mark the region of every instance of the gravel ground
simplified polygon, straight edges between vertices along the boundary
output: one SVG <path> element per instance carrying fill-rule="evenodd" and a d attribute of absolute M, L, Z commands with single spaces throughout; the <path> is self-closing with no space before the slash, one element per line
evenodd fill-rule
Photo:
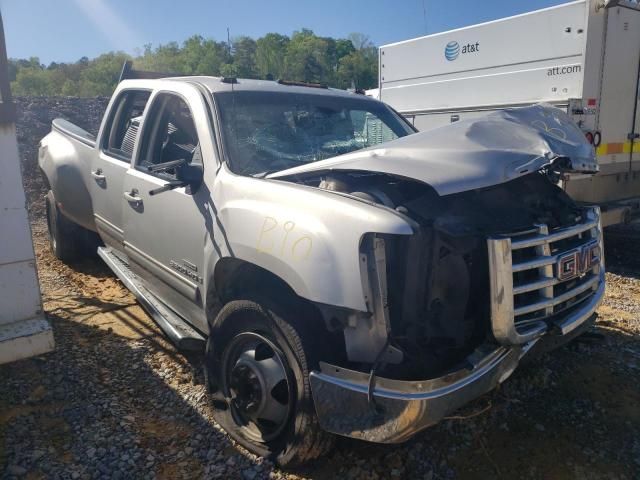
<path fill-rule="evenodd" d="M 640 470 L 640 278 L 639 268 L 616 263 L 628 247 L 609 248 L 610 264 L 607 292 L 595 333 L 517 370 L 503 386 L 402 446 L 379 446 L 341 438 L 331 455 L 297 472 L 283 472 L 234 445 L 213 421 L 204 389 L 199 356 L 185 357 L 166 342 L 155 325 L 98 259 L 90 259 L 68 268 L 50 255 L 44 222 L 36 219 L 32 228 L 46 311 L 54 327 L 57 347 L 54 353 L 0 367 L 0 468 L 3 478 L 263 478 L 592 478 L 633 479 Z"/>
<path fill-rule="evenodd" d="M 375 445 L 340 438 L 331 454 L 300 471 L 285 472 L 237 447 L 214 422 L 204 388 L 199 355 L 186 357 L 171 346 L 130 294 L 96 257 L 68 267 L 50 255 L 41 205 L 43 183 L 35 170 L 34 146 L 48 128 L 49 117 L 60 114 L 73 120 L 84 111 L 95 129 L 105 100 L 35 99 L 20 99 L 21 117 L 18 127 L 44 307 L 55 331 L 56 351 L 40 357 L 0 366 L 0 478 L 54 479 L 103 478 L 238 478 L 244 480 L 267 478 L 376 479 L 522 478 L 640 479 L 640 227 L 613 230 L 607 233 L 608 287 L 595 332 L 520 368 L 503 385 L 402 446 Z"/>

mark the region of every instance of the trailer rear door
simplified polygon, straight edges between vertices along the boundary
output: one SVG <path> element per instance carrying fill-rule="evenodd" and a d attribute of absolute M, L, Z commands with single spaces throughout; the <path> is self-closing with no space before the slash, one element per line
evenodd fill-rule
<path fill-rule="evenodd" d="M 631 143 L 631 168 L 634 172 L 640 170 L 640 61 L 639 59 L 636 77 L 635 106 L 635 113 L 633 133 Z M 635 10 L 629 14 L 633 15 L 636 19 L 636 23 L 640 16 L 640 4 L 634 2 Z M 636 32 L 636 45 L 637 51 L 640 51 L 640 42 L 637 38 L 639 35 L 640 28 L 638 28 Z"/>
<path fill-rule="evenodd" d="M 640 132 L 640 114 L 638 106 L 638 79 L 640 64 L 640 8 L 636 2 L 620 1 L 617 6 L 608 9 L 607 16 L 606 39 L 598 124 L 601 132 L 601 143 L 598 148 L 599 160 L 603 173 L 620 173 L 632 170 L 632 132 Z M 636 160 L 640 160 L 640 154 L 636 154 Z M 639 142 L 635 142 L 637 150 Z M 640 170 L 640 165 L 635 166 Z"/>

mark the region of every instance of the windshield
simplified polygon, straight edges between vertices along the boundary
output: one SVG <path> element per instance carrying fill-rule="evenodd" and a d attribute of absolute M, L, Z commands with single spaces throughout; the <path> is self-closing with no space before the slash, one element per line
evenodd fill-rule
<path fill-rule="evenodd" d="M 231 168 L 236 173 L 246 175 L 262 175 L 333 157 L 372 146 L 414 133 L 408 125 L 384 104 L 363 98 L 348 98 L 328 95 L 249 91 L 216 93 L 221 119 L 223 140 Z"/>

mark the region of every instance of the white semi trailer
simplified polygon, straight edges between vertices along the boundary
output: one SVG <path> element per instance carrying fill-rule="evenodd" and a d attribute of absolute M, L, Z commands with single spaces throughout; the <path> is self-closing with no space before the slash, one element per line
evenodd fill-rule
<path fill-rule="evenodd" d="M 594 177 L 566 176 L 562 185 L 576 200 L 601 205 L 605 225 L 629 221 L 640 213 L 640 114 L 638 91 L 640 72 L 640 4 L 636 1 L 579 0 L 557 6 L 481 24 L 382 46 L 379 51 L 379 90 L 372 93 L 404 115 L 420 130 L 426 130 L 460 120 L 476 117 L 495 110 L 547 102 L 568 112 L 583 130 L 596 149 L 601 172 Z M 550 124 L 545 126 L 553 134 L 554 126 Z"/>
<path fill-rule="evenodd" d="M 54 348 L 54 339 L 51 326 L 45 317 L 42 307 L 33 247 L 20 169 L 15 127 L 15 106 L 12 101 L 9 87 L 7 61 L 2 20 L 0 15 L 0 172 L 0 253 L 0 364 L 48 352 Z"/>

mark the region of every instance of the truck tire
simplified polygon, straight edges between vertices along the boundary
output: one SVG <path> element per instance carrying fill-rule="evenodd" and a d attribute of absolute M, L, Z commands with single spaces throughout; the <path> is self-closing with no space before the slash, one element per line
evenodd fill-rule
<path fill-rule="evenodd" d="M 223 307 L 216 318 L 216 338 L 209 337 L 206 363 L 216 381 L 218 392 L 214 396 L 214 417 L 233 439 L 249 451 L 272 460 L 282 466 L 297 466 L 319 457 L 331 449 L 334 437 L 321 429 L 315 411 L 309 380 L 309 372 L 317 363 L 317 347 L 324 344 L 303 327 L 304 322 L 295 322 L 294 308 L 282 308 L 264 300 L 235 300 Z"/>
<path fill-rule="evenodd" d="M 85 257 L 88 249 L 87 242 L 88 232 L 83 228 L 66 218 L 60 211 L 57 206 L 53 192 L 50 189 L 46 196 L 46 212 L 50 245 L 53 255 L 63 262 L 68 263 L 79 259 Z"/>

